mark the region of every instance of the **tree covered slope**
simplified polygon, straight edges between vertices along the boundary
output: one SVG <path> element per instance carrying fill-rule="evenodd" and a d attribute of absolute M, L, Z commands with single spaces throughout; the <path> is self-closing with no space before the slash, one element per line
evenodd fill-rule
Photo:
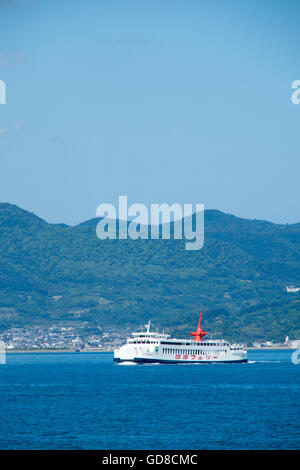
<path fill-rule="evenodd" d="M 204 308 L 205 312 L 203 327 L 211 333 L 250 342 L 261 339 L 283 340 L 285 333 L 292 338 L 300 338 L 300 295 L 286 293 L 286 285 L 300 285 L 300 224 L 278 225 L 269 222 L 243 219 L 214 210 L 205 211 L 205 241 L 203 249 L 196 251 L 185 251 L 184 240 L 98 240 L 95 230 L 97 220 L 91 220 L 74 227 L 61 224 L 49 224 L 38 217 L 13 205 L 4 203 L 0 207 L 0 328 L 41 323 L 87 321 L 96 325 L 123 325 L 138 326 L 150 318 L 157 326 L 168 328 L 171 333 L 182 334 L 188 332 L 197 322 L 199 311 Z"/>

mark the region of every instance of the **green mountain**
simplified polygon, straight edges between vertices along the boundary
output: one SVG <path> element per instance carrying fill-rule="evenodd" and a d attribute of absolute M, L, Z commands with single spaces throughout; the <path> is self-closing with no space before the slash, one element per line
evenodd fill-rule
<path fill-rule="evenodd" d="M 205 210 L 205 241 L 203 249 L 196 251 L 185 251 L 185 240 L 98 240 L 95 230 L 97 218 L 73 227 L 62 224 L 49 224 L 37 216 L 10 204 L 2 203 L 0 209 L 0 328 L 61 322 L 66 323 L 87 321 L 92 325 L 138 326 L 150 319 L 157 325 L 177 334 L 186 334 L 196 326 L 200 310 L 204 309 L 203 325 L 209 333 L 248 342 L 255 340 L 283 340 L 286 334 L 293 338 L 300 338 L 300 294 L 286 293 L 286 285 L 300 285 L 300 224 L 278 225 L 263 221 L 243 219 L 214 210 Z"/>

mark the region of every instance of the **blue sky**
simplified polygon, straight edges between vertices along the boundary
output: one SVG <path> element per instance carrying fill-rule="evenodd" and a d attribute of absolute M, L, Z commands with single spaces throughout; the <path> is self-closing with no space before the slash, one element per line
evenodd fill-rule
<path fill-rule="evenodd" d="M 300 44 L 299 21 L 300 5 L 299 1 L 177 0 L 100 0 L 96 1 L 56 0 L 0 0 L 0 79 L 5 80 L 7 88 L 7 105 L 0 105 L 0 201 L 14 203 L 52 222 L 76 223 L 94 216 L 99 203 L 117 203 L 118 195 L 128 195 L 128 203 L 204 203 L 206 208 L 214 208 L 240 216 L 289 223 L 300 222 L 299 209 L 300 152 L 299 143 L 300 106 L 291 103 L 291 82 L 300 78 Z"/>

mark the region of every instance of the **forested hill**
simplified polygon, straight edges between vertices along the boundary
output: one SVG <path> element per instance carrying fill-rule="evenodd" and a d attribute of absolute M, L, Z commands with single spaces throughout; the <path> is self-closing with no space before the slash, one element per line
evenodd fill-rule
<path fill-rule="evenodd" d="M 0 208 L 0 328 L 46 323 L 88 321 L 92 325 L 140 326 L 150 318 L 156 326 L 167 328 L 173 333 L 189 332 L 197 323 L 199 311 L 204 308 L 205 313 L 203 325 L 210 333 L 249 342 L 265 339 L 282 340 L 286 334 L 293 338 L 300 338 L 300 294 L 286 293 L 286 285 L 300 286 L 300 224 L 278 225 L 263 221 L 243 219 L 214 210 L 205 210 L 205 241 L 203 249 L 196 251 L 188 251 L 184 249 L 185 240 L 110 240 L 100 241 L 96 236 L 95 229 L 97 220 L 93 219 L 74 227 L 61 224 L 49 224 L 40 218 L 11 204 L 3 203 Z"/>

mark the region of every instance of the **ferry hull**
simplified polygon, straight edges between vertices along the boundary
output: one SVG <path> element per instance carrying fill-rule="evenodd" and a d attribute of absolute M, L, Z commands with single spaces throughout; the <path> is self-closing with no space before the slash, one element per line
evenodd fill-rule
<path fill-rule="evenodd" d="M 219 363 L 223 363 L 221 364 L 230 363 L 248 363 L 247 359 L 243 359 L 221 360 L 204 360 L 198 361 L 192 360 L 181 360 L 161 359 L 139 358 L 127 359 L 123 359 L 116 357 L 114 357 L 114 362 L 121 363 L 128 363 L 128 362 L 137 364 L 150 363 L 155 364 L 153 363 L 160 364 L 198 364 Z"/>

